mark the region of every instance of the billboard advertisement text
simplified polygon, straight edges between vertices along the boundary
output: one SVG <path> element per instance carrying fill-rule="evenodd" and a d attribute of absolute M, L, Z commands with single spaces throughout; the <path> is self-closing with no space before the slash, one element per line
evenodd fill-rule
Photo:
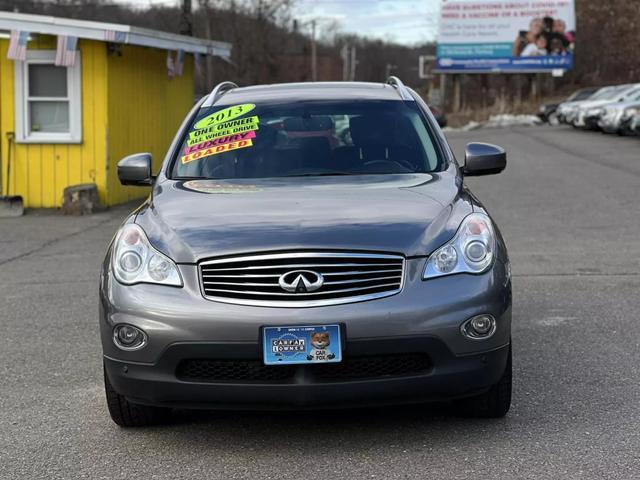
<path fill-rule="evenodd" d="M 573 0 L 444 0 L 441 9 L 436 60 L 436 70 L 443 72 L 500 72 L 545 71 L 557 69 L 567 70 L 572 68 L 575 43 L 575 12 Z"/>

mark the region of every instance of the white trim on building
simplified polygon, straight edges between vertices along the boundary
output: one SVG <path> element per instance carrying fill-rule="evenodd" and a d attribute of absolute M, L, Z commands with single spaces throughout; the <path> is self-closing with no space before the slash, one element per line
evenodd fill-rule
<path fill-rule="evenodd" d="M 17 30 L 50 35 L 64 35 L 75 36 L 81 39 L 88 39 L 108 42 L 108 33 L 118 32 L 124 35 L 124 39 L 121 43 L 168 50 L 182 50 L 188 53 L 197 53 L 222 57 L 226 59 L 230 59 L 231 44 L 224 42 L 209 40 L 125 25 L 63 18 L 49 16 L 4 12 L 0 12 L 0 30 Z"/>
<path fill-rule="evenodd" d="M 27 50 L 27 57 L 25 61 L 16 61 L 14 70 L 15 92 L 15 134 L 17 143 L 60 143 L 69 144 L 82 142 L 82 100 L 81 77 L 81 63 L 80 52 L 76 53 L 76 60 L 74 66 L 68 67 L 54 67 L 56 50 Z M 48 66 L 52 68 L 64 69 L 64 90 L 44 95 L 30 85 L 31 81 L 36 82 L 35 78 L 30 81 L 30 72 L 36 75 L 36 70 L 29 68 L 36 65 Z M 39 113 L 41 125 L 37 118 L 31 118 Z M 35 108 L 43 106 L 54 107 L 49 109 Z"/>

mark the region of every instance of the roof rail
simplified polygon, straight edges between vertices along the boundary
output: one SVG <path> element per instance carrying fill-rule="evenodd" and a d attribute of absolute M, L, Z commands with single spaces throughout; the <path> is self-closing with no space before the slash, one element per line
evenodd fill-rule
<path fill-rule="evenodd" d="M 202 107 L 208 107 L 213 106 L 218 99 L 225 93 L 230 90 L 239 87 L 234 83 L 229 81 L 225 81 L 216 85 L 210 93 L 205 101 L 202 105 Z"/>
<path fill-rule="evenodd" d="M 394 76 L 390 76 L 386 83 L 392 86 L 397 89 L 401 98 L 406 101 L 416 101 L 410 93 L 408 89 L 404 84 L 398 77 Z"/>

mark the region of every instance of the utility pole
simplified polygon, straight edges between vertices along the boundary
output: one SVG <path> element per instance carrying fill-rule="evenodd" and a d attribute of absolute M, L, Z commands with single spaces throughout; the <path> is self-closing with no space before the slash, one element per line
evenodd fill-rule
<path fill-rule="evenodd" d="M 312 33 L 311 38 L 311 65 L 312 81 L 317 81 L 317 61 L 316 40 L 316 19 L 311 20 Z"/>
<path fill-rule="evenodd" d="M 350 72 L 350 79 L 351 81 L 355 81 L 356 66 L 357 61 L 356 58 L 356 49 L 355 45 L 351 47 L 351 51 Z"/>
<path fill-rule="evenodd" d="M 182 0 L 182 10 L 180 22 L 180 34 L 192 36 L 193 34 L 191 18 L 192 8 L 192 0 Z"/>
<path fill-rule="evenodd" d="M 295 31 L 297 31 L 298 27 L 303 26 L 311 25 L 311 50 L 310 54 L 311 56 L 310 60 L 311 66 L 311 80 L 315 82 L 318 80 L 318 73 L 317 50 L 317 42 L 316 37 L 317 23 L 318 21 L 322 22 L 324 18 L 318 17 L 320 18 L 315 18 L 303 23 L 299 23 L 298 21 L 294 20 L 293 26 Z"/>
<path fill-rule="evenodd" d="M 343 73 L 342 77 L 343 81 L 348 81 L 349 79 L 349 74 L 350 70 L 349 69 L 349 53 L 350 49 L 349 45 L 345 43 L 342 48 L 341 51 L 341 57 L 343 64 Z"/>

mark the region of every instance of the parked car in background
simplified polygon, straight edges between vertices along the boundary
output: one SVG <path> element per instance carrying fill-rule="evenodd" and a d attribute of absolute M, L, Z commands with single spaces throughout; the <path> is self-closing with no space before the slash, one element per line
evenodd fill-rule
<path fill-rule="evenodd" d="M 638 89 L 635 95 L 631 96 L 630 101 L 606 105 L 603 112 L 600 116 L 598 122 L 598 126 L 604 133 L 620 133 L 622 129 L 622 119 L 629 117 L 637 112 L 640 105 L 640 89 Z"/>
<path fill-rule="evenodd" d="M 496 224 L 464 181 L 467 176 L 499 174 L 507 165 L 504 149 L 485 143 L 471 143 L 466 146 L 464 166 L 459 164 L 426 103 L 394 76 L 386 85 L 356 82 L 266 85 L 241 88 L 224 81 L 193 108 L 177 132 L 158 174 L 152 176 L 152 158 L 145 152 L 121 159 L 117 173 L 123 185 L 152 186 L 149 199 L 126 219 L 109 246 L 101 269 L 99 313 L 107 403 L 112 419 L 121 426 L 140 426 L 162 421 L 172 407 L 253 409 L 363 406 L 375 404 L 450 400 L 464 416 L 501 418 L 508 412 L 511 399 L 511 270 L 506 246 Z M 350 134 L 328 139 L 325 132 L 346 118 Z"/>
<path fill-rule="evenodd" d="M 632 129 L 632 124 L 634 117 L 634 112 L 635 108 L 629 108 L 624 111 L 620 119 L 619 128 L 617 132 L 619 135 L 624 136 L 633 135 L 634 133 Z"/>
<path fill-rule="evenodd" d="M 557 110 L 560 105 L 564 103 L 586 100 L 599 90 L 599 87 L 589 87 L 587 88 L 580 89 L 574 92 L 565 100 L 559 103 L 554 103 L 544 104 L 539 107 L 538 116 L 542 121 L 554 125 L 558 124 L 559 120 Z"/>
<path fill-rule="evenodd" d="M 602 99 L 584 102 L 579 105 L 571 123 L 573 127 L 594 130 L 599 130 L 598 123 L 599 119 L 604 113 L 604 107 L 609 104 L 625 102 L 633 98 L 640 90 L 640 84 L 625 84 L 617 87 Z"/>
<path fill-rule="evenodd" d="M 614 91 L 615 87 L 607 86 L 599 89 L 589 97 L 587 99 L 567 101 L 562 103 L 557 107 L 556 112 L 559 122 L 569 124 L 578 108 L 582 103 L 598 100 L 605 97 Z"/>

